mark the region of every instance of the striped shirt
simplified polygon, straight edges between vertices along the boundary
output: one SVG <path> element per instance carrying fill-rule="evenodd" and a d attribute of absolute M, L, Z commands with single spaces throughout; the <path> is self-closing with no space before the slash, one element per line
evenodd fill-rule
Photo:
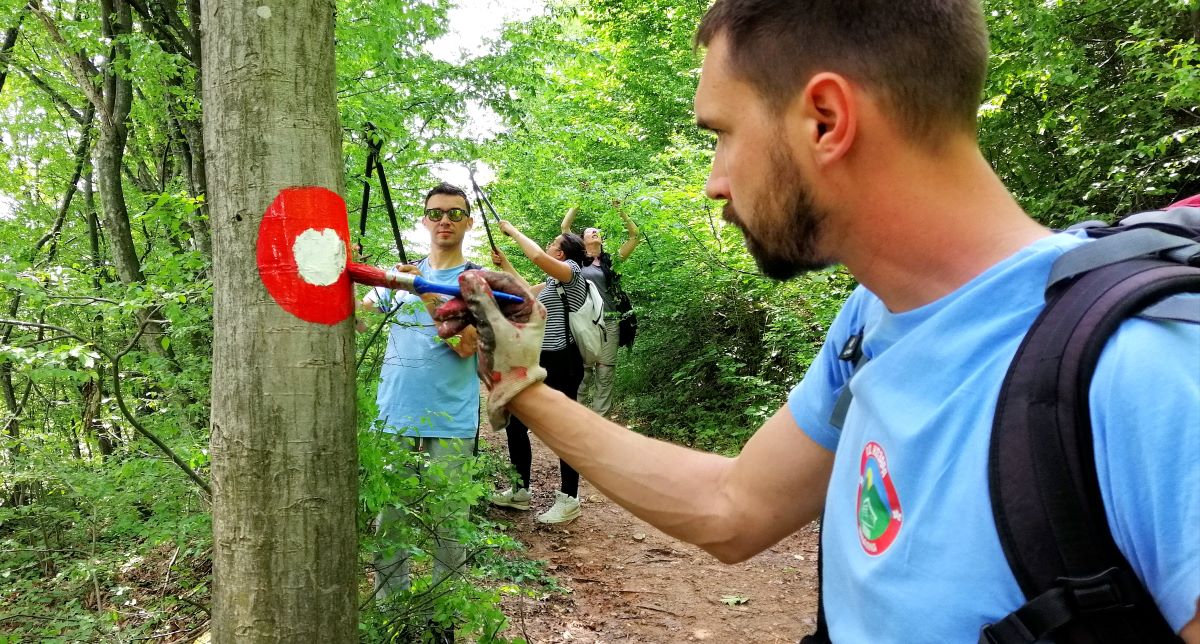
<path fill-rule="evenodd" d="M 558 292 L 557 286 L 561 284 L 572 312 L 580 309 L 585 303 L 587 296 L 587 284 L 581 273 L 581 267 L 571 259 L 564 262 L 573 270 L 570 282 L 562 283 L 552 277 L 547 277 L 546 286 L 538 296 L 538 300 L 545 306 L 548 315 L 542 345 L 542 351 L 561 350 L 567 348 L 567 325 L 566 316 L 562 309 L 562 298 Z"/>

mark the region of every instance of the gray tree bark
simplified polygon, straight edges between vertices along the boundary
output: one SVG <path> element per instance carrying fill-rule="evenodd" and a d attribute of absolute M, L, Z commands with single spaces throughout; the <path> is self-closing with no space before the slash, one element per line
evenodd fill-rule
<path fill-rule="evenodd" d="M 305 323 L 277 306 L 263 287 L 256 265 L 256 234 L 265 210 L 283 187 L 313 185 L 343 193 L 341 138 L 335 100 L 333 3 L 328 0 L 261 0 L 254 3 L 208 0 L 202 1 L 204 137 L 214 256 L 214 343 L 211 439 L 214 539 L 213 636 L 215 642 L 357 642 L 357 466 L 353 334 L 351 320 L 332 326 Z"/>
<path fill-rule="evenodd" d="M 17 26 L 11 27 L 5 30 L 3 39 L 0 39 L 0 92 L 2 92 L 4 87 L 8 71 L 8 58 L 12 49 L 15 45 L 19 32 L 20 20 Z M 24 10 L 20 15 L 21 20 L 24 18 Z"/>
<path fill-rule="evenodd" d="M 129 48 L 122 38 L 131 32 L 132 19 L 130 5 L 122 0 L 101 0 L 102 16 L 102 29 L 106 37 L 113 39 L 111 58 L 103 74 L 102 94 L 104 105 L 100 106 L 102 117 L 102 126 L 96 152 L 96 173 L 110 249 L 121 282 L 125 284 L 143 283 L 145 280 L 131 233 L 122 182 L 122 166 L 128 138 L 128 122 L 133 96 L 132 82 L 127 76 L 123 77 L 116 68 L 129 59 Z"/>

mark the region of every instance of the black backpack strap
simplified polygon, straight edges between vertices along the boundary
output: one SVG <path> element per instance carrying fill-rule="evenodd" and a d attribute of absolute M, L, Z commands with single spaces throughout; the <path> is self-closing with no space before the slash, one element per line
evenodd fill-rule
<path fill-rule="evenodd" d="M 828 629 L 824 607 L 823 578 L 823 569 L 824 565 L 820 540 L 823 536 L 819 536 L 817 569 L 818 567 L 818 608 L 815 631 L 799 640 L 799 644 L 831 644 L 832 641 Z M 821 514 L 820 525 L 822 533 L 825 520 L 824 512 Z"/>
<path fill-rule="evenodd" d="M 835 403 L 830 419 L 831 426 L 842 429 L 852 401 L 853 395 L 850 388 L 850 382 L 859 369 L 869 361 L 862 349 L 864 330 L 860 330 L 848 337 L 839 355 L 839 359 L 853 363 L 853 371 L 845 383 Z"/>
<path fill-rule="evenodd" d="M 1021 343 L 1002 386 L 995 416 L 989 454 L 989 490 L 1000 542 L 1017 581 L 1029 602 L 1002 620 L 983 629 L 980 643 L 1029 643 L 1051 639 L 1061 642 L 1179 642 L 1111 537 L 1096 474 L 1088 397 L 1092 375 L 1104 345 L 1123 320 L 1175 293 L 1200 292 L 1200 270 L 1163 260 L 1135 259 L 1099 267 L 1048 293 L 1048 303 Z M 1103 239 L 1080 248 L 1095 247 Z"/>
<path fill-rule="evenodd" d="M 831 413 L 830 422 L 835 428 L 842 429 L 853 397 L 850 388 L 850 381 L 858 370 L 870 360 L 863 350 L 864 329 L 860 329 L 848 337 L 839 354 L 838 359 L 854 364 L 853 370 L 842 389 Z M 818 553 L 818 608 L 816 630 L 811 634 L 801 639 L 799 644 L 826 644 L 831 642 L 824 609 L 823 576 L 824 559 L 822 554 L 823 546 L 819 540 Z M 825 519 L 823 512 L 820 522 L 822 533 Z M 822 534 L 818 539 L 824 539 Z"/>
<path fill-rule="evenodd" d="M 570 325 L 570 319 L 569 315 L 570 311 L 568 300 L 561 282 L 557 282 L 555 287 L 561 300 L 563 312 L 564 322 L 568 345 L 572 345 L 576 343 Z"/>
<path fill-rule="evenodd" d="M 1151 228 L 1137 228 L 1095 240 L 1063 255 L 1053 266 L 1049 280 L 1048 289 L 1054 289 L 1062 282 L 1103 266 L 1143 256 L 1162 254 L 1181 264 L 1190 263 L 1200 256 L 1200 244 L 1195 241 Z"/>

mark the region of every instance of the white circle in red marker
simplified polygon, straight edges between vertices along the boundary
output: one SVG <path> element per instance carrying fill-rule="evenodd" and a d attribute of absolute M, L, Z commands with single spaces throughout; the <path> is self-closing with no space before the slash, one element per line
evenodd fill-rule
<path fill-rule="evenodd" d="M 310 186 L 287 188 L 281 191 L 266 211 L 260 224 L 257 245 L 257 263 L 261 279 L 269 294 L 282 308 L 306 321 L 330 325 L 339 323 L 350 317 L 353 307 L 353 293 L 345 261 L 349 254 L 349 231 L 345 203 L 337 194 L 325 188 Z"/>
<path fill-rule="evenodd" d="M 347 265 L 346 244 L 333 229 L 326 228 L 319 232 L 314 229 L 307 229 L 297 237 L 293 247 L 293 251 L 301 278 L 310 284 L 325 286 L 335 283 L 345 270 Z"/>

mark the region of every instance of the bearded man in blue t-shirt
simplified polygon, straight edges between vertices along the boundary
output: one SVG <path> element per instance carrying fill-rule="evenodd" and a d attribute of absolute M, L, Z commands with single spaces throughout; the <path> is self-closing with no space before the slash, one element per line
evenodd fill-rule
<path fill-rule="evenodd" d="M 479 418 L 479 389 L 476 352 L 477 338 L 475 327 L 467 327 L 452 340 L 439 339 L 431 314 L 441 301 L 437 296 L 375 288 L 360 302 L 360 310 L 392 313 L 377 397 L 378 421 L 410 450 L 422 452 L 440 465 L 419 474 L 458 477 L 466 460 L 474 456 Z M 465 191 L 444 182 L 427 193 L 420 222 L 430 236 L 430 255 L 413 265 L 397 265 L 397 270 L 421 276 L 434 283 L 455 284 L 459 275 L 470 266 L 463 255 L 463 241 L 473 222 Z M 407 552 L 379 552 L 374 559 L 376 600 L 383 601 L 395 592 L 409 588 L 409 569 Z M 465 566 L 465 548 L 447 534 L 438 533 L 433 551 L 435 583 Z M 403 514 L 399 509 L 387 507 L 378 516 L 379 535 L 385 538 Z M 456 509 L 464 517 L 468 511 L 466 507 Z"/>
<path fill-rule="evenodd" d="M 498 311 L 483 284 L 514 292 L 506 277 L 469 272 L 460 279 L 464 296 L 439 310 L 443 334 L 472 321 L 480 328 L 481 366 L 489 375 L 489 406 L 504 405 L 597 488 L 647 522 L 730 563 L 750 558 L 823 514 L 823 599 L 830 637 L 836 642 L 976 642 L 984 625 L 997 622 L 1025 602 L 1004 555 L 990 508 L 987 477 L 989 439 L 999 388 L 1019 343 L 1041 309 L 1049 268 L 1065 251 L 1089 242 L 1068 233 L 1055 235 L 1029 217 L 1002 184 L 979 149 L 975 128 L 989 52 L 986 27 L 979 0 L 718 0 L 703 19 L 696 42 L 707 49 L 695 101 L 697 122 L 717 137 L 706 194 L 725 203 L 724 218 L 740 228 L 762 272 L 779 280 L 840 262 L 860 283 L 831 327 L 824 348 L 789 398 L 732 459 L 650 439 L 617 426 L 542 384 L 527 356 L 536 356 L 541 311 L 530 305 Z M 1090 392 L 1096 471 L 1113 540 L 1171 627 L 1188 642 L 1200 642 L 1200 466 L 1200 324 L 1132 318 L 1123 323 L 1101 355 Z M 840 430 L 830 420 L 853 367 L 838 352 L 860 328 L 867 362 L 850 385 L 855 397 Z"/>

